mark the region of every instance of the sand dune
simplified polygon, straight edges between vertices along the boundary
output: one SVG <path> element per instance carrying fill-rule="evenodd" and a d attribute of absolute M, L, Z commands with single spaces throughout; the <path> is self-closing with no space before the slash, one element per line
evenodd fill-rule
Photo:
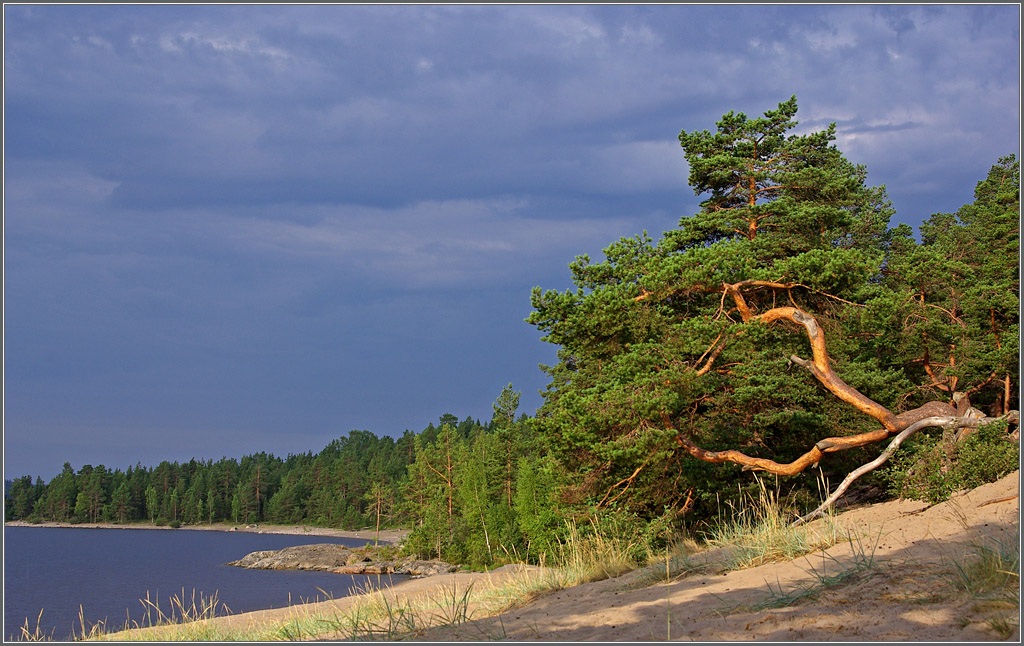
<path fill-rule="evenodd" d="M 895 501 L 855 508 L 839 515 L 840 523 L 863 539 L 795 560 L 717 574 L 692 574 L 648 585 L 652 571 L 637 571 L 625 576 L 559 591 L 499 617 L 478 619 L 461 626 L 431 630 L 417 637 L 423 641 L 485 640 L 497 637 L 518 641 L 734 641 L 958 641 L 1002 639 L 986 623 L 1001 612 L 1016 622 L 1020 611 L 989 607 L 956 590 L 951 568 L 980 541 L 1000 541 L 1012 545 L 1019 532 L 1019 471 L 1002 479 L 934 506 L 912 501 Z M 850 571 L 848 580 L 823 589 L 820 576 L 833 577 Z M 856 575 L 854 565 L 868 556 L 874 565 Z M 786 604 L 802 590 L 818 592 Z M 1009 638 L 1019 642 L 1019 624 Z M 764 608 L 773 601 L 782 607 Z"/>

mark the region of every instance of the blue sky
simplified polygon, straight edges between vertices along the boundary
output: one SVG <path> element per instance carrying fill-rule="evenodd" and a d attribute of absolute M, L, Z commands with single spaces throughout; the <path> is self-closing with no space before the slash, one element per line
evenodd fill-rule
<path fill-rule="evenodd" d="M 801 132 L 838 124 L 838 146 L 851 161 L 867 165 L 871 185 L 886 185 L 900 222 L 913 223 L 971 201 L 975 185 L 999 157 L 1020 150 L 1020 5 L 333 5 L 6 5 L 4 9 L 4 473 L 52 478 L 66 461 L 120 468 L 177 460 L 314 452 L 355 428 L 390 436 L 421 429 L 444 413 L 490 419 L 492 402 L 508 382 L 523 393 L 520 412 L 534 413 L 547 380 L 537 364 L 554 362 L 554 352 L 526 322 L 531 287 L 568 288 L 568 263 L 579 253 L 598 258 L 609 242 L 647 230 L 655 238 L 698 209 L 677 137 L 680 130 L 710 129 L 730 109 L 756 116 L 796 94 Z"/>

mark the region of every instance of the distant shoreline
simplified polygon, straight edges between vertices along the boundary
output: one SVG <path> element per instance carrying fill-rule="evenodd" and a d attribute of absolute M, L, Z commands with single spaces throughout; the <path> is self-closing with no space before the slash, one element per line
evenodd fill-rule
<path fill-rule="evenodd" d="M 84 523 L 50 522 L 31 523 L 26 521 L 5 522 L 4 527 L 33 527 L 95 529 L 167 530 L 242 532 L 247 533 L 317 536 L 366 540 L 372 542 L 376 539 L 383 543 L 397 544 L 407 536 L 410 531 L 401 529 L 383 529 L 377 534 L 373 529 L 355 530 L 345 530 L 304 525 L 242 524 L 222 523 L 194 525 L 183 525 L 177 528 L 145 522 L 124 524 L 104 523 Z"/>

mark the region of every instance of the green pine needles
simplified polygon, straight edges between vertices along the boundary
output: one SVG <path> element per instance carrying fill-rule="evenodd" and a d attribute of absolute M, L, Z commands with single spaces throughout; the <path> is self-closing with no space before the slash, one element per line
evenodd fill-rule
<path fill-rule="evenodd" d="M 837 126 L 797 135 L 797 100 L 793 96 L 759 118 L 729 111 L 712 130 L 682 131 L 678 137 L 701 208 L 655 241 L 645 233 L 609 244 L 601 262 L 581 255 L 569 265 L 575 289 L 564 291 L 533 289 L 530 322 L 559 348 L 557 364 L 544 367 L 551 380 L 534 424 L 565 480 L 561 496 L 571 509 L 600 513 L 619 509 L 651 521 L 673 514 L 677 525 L 711 519 L 724 501 L 736 501 L 734 481 L 748 478 L 730 463 L 791 477 L 795 486 L 813 494 L 814 479 L 793 477 L 818 464 L 835 480 L 878 455 L 883 441 L 912 424 L 911 417 L 957 416 L 960 402 L 996 419 L 1016 408 L 1019 379 L 1019 164 L 1013 155 L 1000 159 L 977 189 L 975 202 L 951 214 L 936 214 L 923 224 L 919 242 L 908 226 L 889 227 L 894 210 L 883 188 L 867 185 L 867 169 L 848 161 L 836 146 Z M 993 471 L 971 461 L 973 443 L 955 451 L 965 470 L 989 480 Z"/>

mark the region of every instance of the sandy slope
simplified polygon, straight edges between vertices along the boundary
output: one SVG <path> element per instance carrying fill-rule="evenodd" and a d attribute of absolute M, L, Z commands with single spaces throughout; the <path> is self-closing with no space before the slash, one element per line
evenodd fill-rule
<path fill-rule="evenodd" d="M 816 597 L 775 609 L 749 610 L 752 606 L 817 583 L 816 572 L 831 576 L 852 564 L 856 551 L 849 542 L 800 560 L 719 574 L 696 574 L 648 585 L 652 572 L 639 572 L 558 592 L 497 618 L 481 619 L 456 628 L 436 629 L 419 637 L 426 641 L 483 640 L 497 637 L 519 641 L 659 641 L 667 639 L 689 641 L 957 641 L 998 639 L 983 622 L 995 610 L 983 607 L 952 587 L 952 560 L 963 558 L 979 540 L 1000 540 L 1012 544 L 1012 536 L 1019 534 L 1019 472 L 932 507 L 920 502 L 898 501 L 866 506 L 839 514 L 839 523 L 864 537 L 861 543 L 876 564 L 860 577 L 820 591 Z M 1011 639 L 1020 642 L 1019 624 Z M 1003 611 L 1017 621 L 1018 611 Z"/>
<path fill-rule="evenodd" d="M 698 572 L 666 579 L 663 566 L 639 570 L 620 577 L 550 593 L 523 606 L 494 617 L 482 617 L 478 606 L 471 607 L 471 622 L 419 632 L 411 638 L 418 641 L 661 641 L 667 639 L 685 641 L 972 641 L 1000 639 L 985 622 L 987 618 L 1003 616 L 1018 624 L 1019 611 L 980 603 L 954 588 L 953 563 L 964 559 L 980 541 L 1000 541 L 1010 545 L 1019 533 L 1019 471 L 935 506 L 913 501 L 894 501 L 847 510 L 838 516 L 838 523 L 859 539 L 795 561 L 727 572 L 716 566 L 721 553 L 705 552 L 692 557 Z M 474 585 L 479 590 L 514 575 L 507 570 L 494 573 L 459 573 L 415 580 L 395 586 L 389 594 L 409 599 Z M 356 601 L 351 597 L 321 604 L 242 614 L 213 620 L 235 624 L 263 625 L 315 610 L 342 610 Z M 831 587 L 821 589 L 819 577 L 849 572 L 852 565 L 866 556 L 873 560 L 870 568 Z M 765 602 L 816 587 L 817 594 L 769 608 Z M 1009 639 L 1020 641 L 1019 624 Z M 344 637 L 324 634 L 321 639 Z"/>

